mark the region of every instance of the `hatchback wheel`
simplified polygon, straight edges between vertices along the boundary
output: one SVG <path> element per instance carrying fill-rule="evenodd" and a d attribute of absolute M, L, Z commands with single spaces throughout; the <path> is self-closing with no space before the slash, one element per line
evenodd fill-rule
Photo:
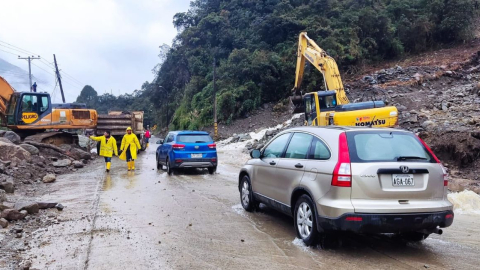
<path fill-rule="evenodd" d="M 249 212 L 253 211 L 255 207 L 255 203 L 253 199 L 253 195 L 252 191 L 249 177 L 246 175 L 242 178 L 240 185 L 240 197 L 241 203 L 244 209 Z"/>
<path fill-rule="evenodd" d="M 318 233 L 316 221 L 316 213 L 313 202 L 310 197 L 306 195 L 302 195 L 296 202 L 294 218 L 295 227 L 298 237 L 302 239 L 304 243 L 308 246 L 317 244 L 318 239 Z"/>

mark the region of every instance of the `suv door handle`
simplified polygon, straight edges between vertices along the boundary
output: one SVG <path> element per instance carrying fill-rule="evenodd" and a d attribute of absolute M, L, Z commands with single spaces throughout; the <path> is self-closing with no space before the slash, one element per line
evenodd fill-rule
<path fill-rule="evenodd" d="M 294 166 L 297 168 L 303 168 L 303 165 L 299 163 Z"/>
<path fill-rule="evenodd" d="M 273 161 L 272 160 L 269 164 L 273 166 L 274 165 L 276 165 L 276 162 Z"/>

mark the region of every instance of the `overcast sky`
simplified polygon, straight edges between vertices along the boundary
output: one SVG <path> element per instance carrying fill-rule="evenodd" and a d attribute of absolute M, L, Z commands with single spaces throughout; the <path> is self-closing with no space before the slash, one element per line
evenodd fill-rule
<path fill-rule="evenodd" d="M 99 94 L 112 91 L 114 95 L 129 93 L 140 88 L 143 82 L 153 80 L 153 75 L 151 71 L 158 62 L 159 46 L 166 43 L 170 46 L 177 32 L 172 23 L 174 13 L 188 11 L 190 0 L 0 0 L 0 40 L 40 55 L 46 61 L 52 63 L 55 52 L 60 68 L 73 78 L 63 75 L 67 102 L 73 102 L 85 84 L 93 86 Z M 28 56 L 8 48 L 6 44 L 0 42 L 0 58 L 29 71 L 27 61 L 17 59 L 16 55 Z M 43 90 L 52 91 L 55 84 L 53 76 L 40 68 L 48 69 L 47 65 L 35 59 L 32 63 L 39 66 L 32 66 L 32 73 L 38 77 L 49 79 L 50 85 L 41 85 Z M 28 84 L 25 89 L 16 89 L 22 91 L 28 91 Z M 55 100 L 59 101 L 59 95 L 57 91 Z M 13 52 L 14 56 L 1 50 Z"/>

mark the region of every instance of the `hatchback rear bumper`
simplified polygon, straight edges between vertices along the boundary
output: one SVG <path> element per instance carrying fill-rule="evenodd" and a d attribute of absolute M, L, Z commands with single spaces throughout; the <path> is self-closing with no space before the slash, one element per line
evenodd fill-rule
<path fill-rule="evenodd" d="M 343 215 L 338 218 L 317 217 L 317 223 L 319 230 L 326 231 L 349 231 L 357 233 L 398 233 L 427 230 L 426 231 L 432 230 L 438 227 L 442 228 L 450 226 L 453 222 L 454 213 L 451 210 L 431 213 L 399 214 L 364 214 L 348 213 Z"/>

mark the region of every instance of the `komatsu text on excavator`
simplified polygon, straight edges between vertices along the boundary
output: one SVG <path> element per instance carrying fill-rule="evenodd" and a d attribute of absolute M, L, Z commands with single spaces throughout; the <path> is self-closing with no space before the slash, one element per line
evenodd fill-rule
<path fill-rule="evenodd" d="M 396 107 L 392 106 L 386 106 L 384 102 L 375 100 L 365 102 L 351 103 L 346 95 L 341 78 L 338 67 L 334 59 L 331 57 L 303 32 L 299 37 L 295 86 L 293 90 L 294 94 L 292 101 L 295 106 L 295 111 L 298 112 L 304 111 L 306 125 L 321 126 L 331 125 L 348 126 L 361 126 L 392 127 L 397 125 L 398 121 L 398 111 Z M 300 88 L 302 82 L 306 59 L 321 72 L 323 76 L 325 84 L 325 91 L 321 91 L 308 93 L 302 95 Z"/>
<path fill-rule="evenodd" d="M 76 104 L 66 104 L 56 105 L 51 103 L 51 99 L 49 93 L 15 92 L 8 82 L 0 76 L 0 120 L 2 126 L 5 126 L 24 136 L 31 135 L 43 132 L 47 130 L 53 130 L 92 129 L 96 127 L 97 123 L 97 112 L 91 109 L 87 109 L 82 107 L 78 108 L 74 106 Z M 49 137 L 47 134 L 42 137 Z"/>

